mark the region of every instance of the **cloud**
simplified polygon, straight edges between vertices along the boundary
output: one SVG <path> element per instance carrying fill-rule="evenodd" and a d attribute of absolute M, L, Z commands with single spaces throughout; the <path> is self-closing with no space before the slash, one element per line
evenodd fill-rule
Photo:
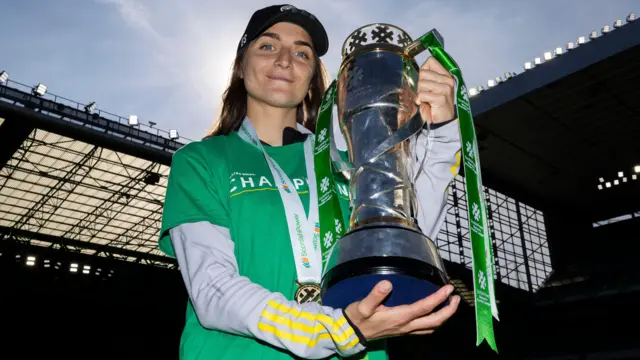
<path fill-rule="evenodd" d="M 133 28 L 140 29 L 146 32 L 150 35 L 158 39 L 161 38 L 153 26 L 151 22 L 149 9 L 138 0 L 94 0 L 98 3 L 109 4 L 115 6 L 117 10 L 127 24 Z"/>
<path fill-rule="evenodd" d="M 225 1 L 197 0 L 94 0 L 63 9 L 51 2 L 44 2 L 42 7 L 36 9 L 21 2 L 4 9 L 7 13 L 0 25 L 0 32 L 7 34 L 2 49 L 13 56 L 3 58 L 3 64 L 15 77 L 29 82 L 42 81 L 50 85 L 51 92 L 80 101 L 95 101 L 107 111 L 126 116 L 131 113 L 139 115 L 141 122 L 155 121 L 161 129 L 176 129 L 191 138 L 199 138 L 215 117 L 229 76 L 237 44 L 252 13 L 257 9 L 273 3 L 267 0 Z M 292 3 L 314 13 L 327 29 L 331 47 L 323 60 L 334 77 L 341 62 L 340 52 L 343 41 L 356 27 L 375 22 L 385 22 L 399 26 L 416 37 L 436 27 L 444 36 L 446 48 L 461 66 L 468 86 L 486 85 L 487 80 L 508 71 L 521 72 L 523 63 L 566 43 L 627 15 L 638 0 L 620 0 L 613 2 L 590 0 L 547 2 L 488 0 L 479 1 L 461 0 L 438 1 L 430 0 L 398 0 L 373 3 L 368 0 L 300 0 Z M 19 32 L 11 31 L 25 23 L 36 24 Z M 77 56 L 80 45 L 83 56 Z"/>

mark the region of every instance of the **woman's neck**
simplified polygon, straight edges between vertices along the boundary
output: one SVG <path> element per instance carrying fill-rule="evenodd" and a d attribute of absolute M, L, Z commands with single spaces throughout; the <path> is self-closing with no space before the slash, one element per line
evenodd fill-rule
<path fill-rule="evenodd" d="M 283 140 L 283 130 L 287 127 L 297 128 L 296 123 L 296 118 L 297 108 L 277 108 L 264 103 L 253 100 L 249 96 L 247 107 L 247 116 L 251 122 L 256 131 L 258 138 L 262 141 L 272 146 L 282 146 Z"/>

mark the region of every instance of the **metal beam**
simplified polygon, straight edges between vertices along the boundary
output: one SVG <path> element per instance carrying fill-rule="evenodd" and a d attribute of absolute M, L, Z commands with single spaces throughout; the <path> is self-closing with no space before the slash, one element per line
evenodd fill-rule
<path fill-rule="evenodd" d="M 32 126 L 64 136 L 147 160 L 170 166 L 173 153 L 184 144 L 139 130 L 133 127 L 79 111 L 68 106 L 44 99 L 4 86 L 0 86 L 0 117 L 25 122 Z M 23 106 L 15 105 L 2 100 L 7 97 L 16 98 L 22 96 Z"/>
<path fill-rule="evenodd" d="M 146 169 L 140 172 L 137 177 L 131 177 L 125 183 L 119 184 L 120 188 L 113 192 L 109 198 L 103 199 L 101 203 L 95 206 L 91 212 L 81 220 L 77 222 L 60 236 L 67 237 L 71 239 L 76 239 L 81 235 L 83 231 L 88 231 L 91 236 L 89 242 L 120 214 L 141 192 L 145 190 L 146 184 L 142 181 L 145 173 L 152 170 L 158 164 L 151 163 Z"/>
<path fill-rule="evenodd" d="M 38 199 L 31 209 L 21 217 L 15 221 L 12 227 L 17 229 L 32 230 L 38 232 L 53 215 L 66 199 L 73 193 L 77 186 L 81 184 L 83 179 L 89 174 L 89 170 L 84 169 L 89 161 L 97 162 L 94 156 L 98 149 L 97 147 L 93 147 L 93 149 L 86 153 L 82 159 L 74 164 L 72 168 L 66 173 L 64 177 L 59 179 L 57 183 Z M 38 224 L 29 224 L 32 219 L 35 219 Z M 40 213 L 43 208 L 48 208 L 48 211 Z M 92 163 L 89 163 L 88 167 L 93 167 Z M 62 193 L 62 196 L 57 197 L 58 193 Z M 71 178 L 76 181 L 70 183 Z M 74 179 L 81 176 L 81 179 Z M 84 170 L 83 174 L 79 173 Z"/>
<path fill-rule="evenodd" d="M 65 238 L 39 233 L 0 226 L 0 234 L 3 240 L 19 238 L 27 238 L 61 246 L 70 246 L 83 249 L 88 249 L 103 253 L 137 258 L 137 259 L 174 265 L 177 263 L 174 259 L 167 257 L 153 254 L 145 253 L 104 245 Z"/>
<path fill-rule="evenodd" d="M 5 119 L 0 128 L 0 144 L 3 144 L 0 148 L 0 170 L 9 161 L 20 147 L 23 142 L 33 130 L 35 128 L 30 124 L 17 121 L 13 121 L 10 119 Z"/>

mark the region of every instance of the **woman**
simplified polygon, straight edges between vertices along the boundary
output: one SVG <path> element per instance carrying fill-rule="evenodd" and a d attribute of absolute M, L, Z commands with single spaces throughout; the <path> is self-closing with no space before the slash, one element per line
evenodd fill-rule
<path fill-rule="evenodd" d="M 460 298 L 453 297 L 449 305 L 436 312 L 431 311 L 446 300 L 453 289 L 448 285 L 428 298 L 411 305 L 390 308 L 380 305 L 391 290 L 389 281 L 380 282 L 366 298 L 343 309 L 333 309 L 314 302 L 298 303 L 292 299 L 298 287 L 291 240 L 282 198 L 276 188 L 272 170 L 277 165 L 296 188 L 307 213 L 310 207 L 304 149 L 315 126 L 315 119 L 326 84 L 326 73 L 319 58 L 327 52 L 328 42 L 325 30 L 313 15 L 289 5 L 266 7 L 254 13 L 239 43 L 237 57 L 217 128 L 203 140 L 188 144 L 174 154 L 167 190 L 159 246 L 166 254 L 176 257 L 189 295 L 185 327 L 181 341 L 180 359 L 273 359 L 347 357 L 385 358 L 384 353 L 372 350 L 380 339 L 406 334 L 428 334 L 455 313 Z M 445 217 L 446 189 L 458 168 L 456 153 L 460 147 L 453 107 L 452 81 L 446 72 L 431 59 L 422 66 L 418 104 L 422 115 L 433 124 L 447 124 L 432 132 L 434 146 L 421 181 L 426 190 L 420 193 L 438 208 L 423 211 L 426 233 L 434 238 Z M 252 136 L 260 140 L 252 143 Z"/>

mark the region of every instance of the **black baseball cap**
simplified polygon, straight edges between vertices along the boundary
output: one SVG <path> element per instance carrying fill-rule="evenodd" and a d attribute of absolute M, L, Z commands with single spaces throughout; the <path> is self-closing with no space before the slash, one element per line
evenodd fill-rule
<path fill-rule="evenodd" d="M 289 22 L 300 26 L 308 33 L 312 40 L 314 48 L 318 56 L 324 56 L 328 50 L 329 43 L 327 34 L 325 28 L 313 14 L 289 4 L 275 5 L 263 8 L 254 12 L 240 41 L 238 47 L 238 51 L 257 38 L 268 28 L 276 23 L 283 22 Z"/>

